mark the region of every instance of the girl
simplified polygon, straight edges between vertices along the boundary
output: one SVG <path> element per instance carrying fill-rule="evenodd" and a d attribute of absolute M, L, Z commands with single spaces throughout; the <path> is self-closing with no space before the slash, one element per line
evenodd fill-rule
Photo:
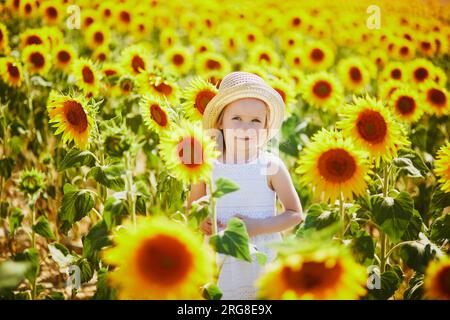
<path fill-rule="evenodd" d="M 224 177 L 233 181 L 241 188 L 216 200 L 216 208 L 219 231 L 224 228 L 231 217 L 237 217 L 243 220 L 249 235 L 249 242 L 267 255 L 267 264 L 276 257 L 274 250 L 266 246 L 269 242 L 282 241 L 281 231 L 291 228 L 302 221 L 302 208 L 288 171 L 281 159 L 265 150 L 268 140 L 276 134 L 282 124 L 284 113 L 284 103 L 280 95 L 261 78 L 254 74 L 243 72 L 231 72 L 222 81 L 217 94 L 208 104 L 204 112 L 203 125 L 205 130 L 216 129 L 219 134 L 217 138 L 221 155 L 214 161 L 213 174 L 213 185 L 217 178 Z M 222 299 L 256 299 L 255 281 L 261 274 L 262 270 L 254 255 L 252 263 L 219 254 L 219 259 L 222 266 L 218 284 L 223 293 Z M 191 191 L 188 204 L 208 194 L 205 183 L 191 185 Z M 201 225 L 201 229 L 207 236 L 211 235 L 211 219 L 207 218 Z M 276 195 L 284 208 L 284 212 L 276 216 Z"/>

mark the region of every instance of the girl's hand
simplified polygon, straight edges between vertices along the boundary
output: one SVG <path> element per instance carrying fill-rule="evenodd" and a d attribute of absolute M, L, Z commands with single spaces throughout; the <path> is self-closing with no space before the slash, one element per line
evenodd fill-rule
<path fill-rule="evenodd" d="M 200 225 L 200 228 L 203 233 L 209 236 L 210 235 L 212 234 L 212 221 L 211 217 L 208 216 L 205 220 L 204 219 Z M 218 229 L 221 228 L 225 227 L 225 225 L 221 222 L 218 219 L 217 224 Z"/>
<path fill-rule="evenodd" d="M 258 232 L 260 225 L 261 219 L 247 217 L 240 214 L 237 214 L 233 216 L 239 218 L 240 218 L 245 224 L 248 234 L 249 237 L 252 237 L 258 234 Z"/>

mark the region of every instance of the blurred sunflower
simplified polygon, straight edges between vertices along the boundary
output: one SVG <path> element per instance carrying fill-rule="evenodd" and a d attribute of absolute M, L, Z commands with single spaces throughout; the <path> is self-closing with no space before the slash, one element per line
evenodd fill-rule
<path fill-rule="evenodd" d="M 218 152 L 215 148 L 215 144 L 209 136 L 203 133 L 201 129 L 195 124 L 184 121 L 178 126 L 174 126 L 173 129 L 160 137 L 160 154 L 171 174 L 180 180 L 186 183 L 194 183 L 203 180 L 208 180 L 212 170 L 212 160 L 218 157 Z"/>
<path fill-rule="evenodd" d="M 8 85 L 14 87 L 18 87 L 22 84 L 23 80 L 23 72 L 22 65 L 17 61 L 11 57 L 6 57 L 4 58 L 0 58 L 0 75 L 3 81 Z"/>
<path fill-rule="evenodd" d="M 50 70 L 51 66 L 50 56 L 46 47 L 42 45 L 31 45 L 24 48 L 22 52 L 22 60 L 25 66 L 25 69 L 32 74 L 36 73 L 44 75 Z"/>
<path fill-rule="evenodd" d="M 414 45 L 414 44 L 409 41 L 405 40 L 398 40 L 395 49 L 396 50 L 394 54 L 397 59 L 401 61 L 408 61 L 414 58 L 416 49 Z"/>
<path fill-rule="evenodd" d="M 437 153 L 436 158 L 434 172 L 435 170 L 436 175 L 440 177 L 439 181 L 442 185 L 440 189 L 447 193 L 450 192 L 450 142 L 445 143 L 447 144 L 441 147 Z"/>
<path fill-rule="evenodd" d="M 414 123 L 420 119 L 423 113 L 423 107 L 420 102 L 418 93 L 414 89 L 407 86 L 402 86 L 393 93 L 388 101 L 389 106 L 397 118 L 410 123 Z"/>
<path fill-rule="evenodd" d="M 110 32 L 108 28 L 105 28 L 104 24 L 100 22 L 95 22 L 90 25 L 84 33 L 85 41 L 85 42 L 89 48 L 94 49 L 98 47 L 107 45 L 109 42 L 110 36 Z"/>
<path fill-rule="evenodd" d="M 434 71 L 435 71 L 435 75 L 433 80 L 439 85 L 443 87 L 446 87 L 448 78 L 444 70 L 440 68 L 436 67 Z"/>
<path fill-rule="evenodd" d="M 28 170 L 24 170 L 20 172 L 20 175 L 18 181 L 18 186 L 19 190 L 27 194 L 32 195 L 36 193 L 45 188 L 45 173 L 41 172 L 34 168 Z"/>
<path fill-rule="evenodd" d="M 376 65 L 379 70 L 385 69 L 384 68 L 387 63 L 388 59 L 388 57 L 386 53 L 383 49 L 374 49 L 376 50 L 372 50 L 369 54 L 369 58 L 372 63 Z"/>
<path fill-rule="evenodd" d="M 303 50 L 304 57 L 303 60 L 304 63 L 307 68 L 313 71 L 325 70 L 332 66 L 334 62 L 334 52 L 330 46 L 321 41 L 311 41 L 313 42 L 308 42 Z"/>
<path fill-rule="evenodd" d="M 9 40 L 8 31 L 5 25 L 1 23 L 0 24 L 0 53 L 9 54 L 10 49 L 9 44 Z"/>
<path fill-rule="evenodd" d="M 299 48 L 294 48 L 296 49 L 291 49 L 286 52 L 286 56 L 285 60 L 289 67 L 293 69 L 297 69 L 299 70 L 303 68 L 304 64 L 303 60 L 304 56 L 303 50 Z"/>
<path fill-rule="evenodd" d="M 173 46 L 178 44 L 180 43 L 179 36 L 176 30 L 172 28 L 166 28 L 162 30 L 160 34 L 159 41 L 161 49 L 166 50 Z"/>
<path fill-rule="evenodd" d="M 51 25 L 56 25 L 61 22 L 64 16 L 64 8 L 62 7 L 62 3 L 60 3 L 53 1 L 46 1 L 40 4 L 39 10 L 42 17 L 46 24 Z"/>
<path fill-rule="evenodd" d="M 205 53 L 198 55 L 195 60 L 195 65 L 196 73 L 204 78 L 220 78 L 220 79 L 231 71 L 231 66 L 228 60 L 222 55 L 217 53 L 209 52 L 205 52 Z"/>
<path fill-rule="evenodd" d="M 118 30 L 122 32 L 127 32 L 131 30 L 132 28 L 135 17 L 134 13 L 132 9 L 133 7 L 126 3 L 118 3 L 113 6 L 116 16 L 117 17 L 113 20 L 116 21 L 117 27 Z"/>
<path fill-rule="evenodd" d="M 143 72 L 137 76 L 137 83 L 139 92 L 143 95 L 147 94 L 156 95 L 162 99 L 166 99 L 172 103 L 178 102 L 179 89 L 177 84 L 172 77 L 171 78 L 167 72 L 163 75 L 158 72 L 157 73 L 149 72 Z"/>
<path fill-rule="evenodd" d="M 299 70 L 294 69 L 290 69 L 289 72 L 289 77 L 294 81 L 295 91 L 297 92 L 301 92 L 305 78 L 306 78 L 303 72 Z"/>
<path fill-rule="evenodd" d="M 195 54 L 199 54 L 207 52 L 211 52 L 215 51 L 215 47 L 213 42 L 209 39 L 200 38 L 193 40 L 192 44 L 194 48 L 194 52 Z"/>
<path fill-rule="evenodd" d="M 96 47 L 94 51 L 92 52 L 91 57 L 92 60 L 97 62 L 104 62 L 110 59 L 110 56 L 111 52 L 108 45 L 107 44 L 100 46 Z"/>
<path fill-rule="evenodd" d="M 425 275 L 424 280 L 425 296 L 430 299 L 450 300 L 450 257 L 445 257 L 437 261 L 432 261 L 428 266 Z"/>
<path fill-rule="evenodd" d="M 416 45 L 418 51 L 424 56 L 429 58 L 435 55 L 435 54 L 437 50 L 436 44 L 433 40 L 433 39 L 429 37 L 430 36 L 426 34 L 422 34 L 419 38 Z"/>
<path fill-rule="evenodd" d="M 426 111 L 432 114 L 439 116 L 445 115 L 450 113 L 450 109 L 448 99 L 448 93 L 445 88 L 438 85 L 432 81 L 427 81 L 422 84 L 419 88 L 423 97 L 423 102 L 427 108 L 426 107 Z"/>
<path fill-rule="evenodd" d="M 77 57 L 77 55 L 72 45 L 67 44 L 63 44 L 58 46 L 53 50 L 53 59 L 54 63 L 57 68 L 68 72 L 71 67 L 73 62 Z"/>
<path fill-rule="evenodd" d="M 306 77 L 303 83 L 301 93 L 306 102 L 314 106 L 319 107 L 323 107 L 332 110 L 336 110 L 344 99 L 342 86 L 340 83 L 334 76 L 329 73 L 325 72 L 319 72 L 306 76 Z"/>
<path fill-rule="evenodd" d="M 345 135 L 350 137 L 355 141 L 356 145 L 367 151 L 371 156 L 375 158 L 377 166 L 382 158 L 387 161 L 396 156 L 398 149 L 409 144 L 402 127 L 399 123 L 394 120 L 390 112 L 379 100 L 377 101 L 368 96 L 361 98 L 353 97 L 353 104 L 348 104 L 342 108 L 340 114 L 344 119 L 337 123 L 336 127 L 342 130 Z"/>
<path fill-rule="evenodd" d="M 221 45 L 223 52 L 229 55 L 230 56 L 236 55 L 240 49 L 241 47 L 241 43 L 242 41 L 240 37 L 237 33 L 229 31 L 226 31 L 220 36 L 221 40 Z M 213 50 L 212 46 L 210 49 L 203 51 L 213 51 Z"/>
<path fill-rule="evenodd" d="M 134 77 L 131 76 L 126 74 L 127 75 L 122 75 L 118 80 L 118 89 L 119 87 L 121 93 L 125 96 L 132 94 L 132 93 L 135 89 L 136 85 L 135 86 L 135 81 Z"/>
<path fill-rule="evenodd" d="M 76 85 L 84 91 L 85 93 L 90 92 L 95 95 L 98 93 L 100 86 L 100 79 L 101 75 L 97 68 L 97 65 L 90 60 L 85 58 L 78 58 L 73 62 L 72 72 L 76 80 Z"/>
<path fill-rule="evenodd" d="M 101 20 L 101 16 L 99 12 L 98 11 L 91 8 L 85 8 L 83 9 L 83 13 L 81 16 L 81 28 L 82 30 L 86 30 L 88 27 L 94 23 L 98 22 Z"/>
<path fill-rule="evenodd" d="M 249 53 L 248 62 L 252 64 L 263 65 L 267 65 L 275 67 L 279 67 L 280 60 L 278 55 L 276 51 L 271 46 L 263 44 L 259 44 L 261 45 L 255 45 Z"/>
<path fill-rule="evenodd" d="M 185 113 L 189 119 L 194 120 L 201 120 L 203 117 L 203 113 L 206 107 L 209 102 L 217 93 L 218 89 L 211 83 L 206 81 L 200 77 L 195 77 L 183 91 L 183 97 L 185 100 L 182 106 Z"/>
<path fill-rule="evenodd" d="M 386 82 L 382 82 L 378 84 L 378 90 L 377 95 L 379 99 L 383 101 L 385 100 L 389 100 L 392 94 L 399 88 L 404 86 L 404 83 L 400 81 L 396 80 L 387 80 Z"/>
<path fill-rule="evenodd" d="M 106 249 L 103 255 L 105 262 L 115 265 L 116 269 L 110 273 L 110 280 L 119 290 L 118 299 L 201 299 L 201 287 L 212 280 L 215 269 L 213 260 L 214 254 L 211 248 L 205 245 L 199 237 L 182 224 L 162 217 L 152 217 L 150 218 L 140 218 L 135 227 L 129 224 L 115 233 L 114 241 L 115 247 Z"/>
<path fill-rule="evenodd" d="M 340 197 L 341 191 L 344 199 L 353 199 L 353 194 L 360 195 L 366 191 L 369 169 L 369 164 L 366 153 L 357 149 L 349 138 L 345 138 L 340 132 L 323 129 L 313 136 L 311 144 L 307 146 L 303 154 L 298 161 L 298 166 L 295 172 L 300 175 L 300 181 L 304 184 L 313 184 L 316 188 L 319 194 L 324 194 L 326 200 L 330 199 L 332 203 Z"/>
<path fill-rule="evenodd" d="M 347 58 L 340 61 L 337 66 L 337 73 L 345 88 L 350 91 L 359 93 L 363 92 L 366 87 L 370 81 L 370 76 L 367 68 L 361 59 L 357 57 L 353 57 L 351 58 Z"/>
<path fill-rule="evenodd" d="M 176 45 L 166 50 L 164 54 L 166 60 L 169 65 L 173 67 L 179 75 L 186 75 L 191 69 L 193 65 L 193 61 L 192 56 L 188 49 L 182 46 Z"/>
<path fill-rule="evenodd" d="M 51 90 L 47 103 L 47 108 L 50 120 L 49 121 L 56 128 L 55 135 L 62 134 L 63 143 L 74 141 L 76 145 L 79 149 L 86 149 L 89 144 L 89 139 L 90 133 L 94 125 L 93 110 L 81 95 L 64 95 Z"/>
<path fill-rule="evenodd" d="M 38 9 L 39 2 L 37 2 L 33 0 L 20 0 L 19 13 L 21 17 L 26 18 L 31 18 L 35 16 Z"/>
<path fill-rule="evenodd" d="M 287 113 L 291 112 L 297 101 L 295 97 L 295 89 L 294 84 L 289 77 L 283 77 L 269 78 L 268 83 L 273 89 L 279 93 L 283 100 L 285 104 Z"/>
<path fill-rule="evenodd" d="M 350 255 L 341 249 L 332 248 L 318 250 L 314 252 L 296 253 L 277 260 L 270 265 L 262 276 L 257 280 L 258 296 L 263 299 L 304 300 L 349 300 L 358 299 L 366 293 L 367 289 L 365 288 L 367 279 L 366 271 L 364 267 L 356 263 Z"/>
<path fill-rule="evenodd" d="M 281 49 L 286 51 L 287 52 L 294 49 L 300 49 L 300 47 L 303 43 L 304 40 L 302 35 L 300 33 L 293 31 L 286 31 L 278 35 Z"/>
<path fill-rule="evenodd" d="M 150 130 L 157 132 L 159 134 L 170 129 L 174 120 L 174 115 L 172 110 L 168 103 L 163 100 L 157 96 L 151 95 L 146 95 L 141 98 L 140 104 L 141 112 L 144 123 L 148 126 Z"/>
<path fill-rule="evenodd" d="M 151 34 L 151 25 L 145 15 L 142 15 L 142 16 L 135 17 L 137 18 L 132 22 L 132 33 L 135 39 L 139 41 L 146 37 L 150 32 Z"/>
<path fill-rule="evenodd" d="M 390 80 L 405 81 L 407 77 L 407 73 L 405 72 L 405 68 L 403 63 L 392 61 L 388 62 L 381 72 L 380 79 L 380 80 L 385 81 Z"/>
<path fill-rule="evenodd" d="M 412 60 L 413 61 L 409 62 L 407 66 L 409 75 L 408 79 L 412 80 L 413 82 L 417 84 L 424 83 L 424 82 L 433 78 L 435 67 L 431 61 L 421 58 L 418 59 Z"/>
<path fill-rule="evenodd" d="M 129 72 L 133 75 L 137 75 L 141 73 L 150 69 L 151 65 L 150 59 L 152 57 L 148 49 L 144 45 L 138 44 L 126 48 L 123 50 L 121 59 L 122 63 L 124 69 Z"/>
<path fill-rule="evenodd" d="M 51 47 L 48 33 L 46 32 L 47 30 L 43 28 L 29 28 L 31 29 L 27 29 L 19 35 L 19 39 L 20 43 L 19 46 L 21 50 L 22 50 L 28 46 L 33 45 L 40 45 L 44 46 L 47 50 Z"/>

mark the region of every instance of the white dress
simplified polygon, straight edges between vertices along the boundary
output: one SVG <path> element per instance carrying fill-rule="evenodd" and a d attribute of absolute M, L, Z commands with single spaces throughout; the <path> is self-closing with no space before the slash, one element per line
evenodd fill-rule
<path fill-rule="evenodd" d="M 266 218 L 276 215 L 276 194 L 267 184 L 267 167 L 268 161 L 273 155 L 265 151 L 260 153 L 259 157 L 249 162 L 241 164 L 225 164 L 215 159 L 212 176 L 214 188 L 216 179 L 223 177 L 231 180 L 238 184 L 240 189 L 216 199 L 216 205 L 217 219 L 225 224 L 234 214 L 239 214 L 253 218 Z M 223 300 L 235 299 L 240 300 L 256 299 L 256 291 L 255 282 L 270 262 L 276 257 L 275 249 L 267 247 L 268 243 L 282 241 L 282 235 L 279 231 L 275 233 L 264 234 L 249 238 L 249 242 L 256 246 L 257 250 L 267 255 L 267 263 L 261 267 L 257 261 L 256 256 L 252 253 L 252 263 L 221 254 L 218 254 L 219 265 L 225 259 L 219 278 L 218 284 L 223 293 Z"/>

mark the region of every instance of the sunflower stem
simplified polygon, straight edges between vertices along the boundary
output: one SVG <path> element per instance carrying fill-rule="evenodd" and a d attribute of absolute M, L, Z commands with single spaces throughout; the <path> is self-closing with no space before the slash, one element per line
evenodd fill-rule
<path fill-rule="evenodd" d="M 386 252 L 387 237 L 385 233 L 384 232 L 380 230 L 380 245 L 381 243 L 380 252 L 380 271 L 381 273 L 385 272 L 386 262 L 387 257 Z M 383 171 L 383 195 L 385 198 L 388 194 L 389 188 L 389 172 L 387 162 L 384 166 Z"/>
<path fill-rule="evenodd" d="M 212 221 L 212 234 L 213 236 L 217 234 L 217 216 L 215 202 L 215 198 L 213 194 L 213 186 L 212 181 L 210 178 L 208 181 L 208 185 L 210 196 L 211 219 Z M 218 263 L 218 258 L 217 253 L 216 251 L 214 255 L 215 264 L 217 267 Z M 216 285 L 220 274 L 221 267 L 220 267 L 217 273 L 216 279 Z"/>
<path fill-rule="evenodd" d="M 34 229 L 34 227 L 36 219 L 36 206 L 35 204 L 37 199 L 33 197 L 30 200 L 30 207 L 32 211 L 32 221 L 31 225 L 32 229 L 31 236 L 31 245 L 33 249 L 36 249 L 36 235 Z M 32 300 L 36 300 L 37 290 L 37 278 L 35 275 L 31 284 L 31 298 Z"/>
<path fill-rule="evenodd" d="M 28 105 L 30 113 L 28 120 L 28 124 L 30 132 L 29 136 L 29 140 L 32 141 L 33 140 L 33 136 L 35 132 L 34 123 L 34 116 L 33 103 L 32 90 L 32 86 L 28 73 L 26 73 L 25 81 L 27 86 L 28 96 L 27 94 Z"/>
<path fill-rule="evenodd" d="M 131 211 L 131 215 L 134 226 L 136 226 L 136 215 L 135 200 L 135 196 L 133 190 L 132 191 L 133 185 L 133 171 L 131 161 L 131 156 L 129 152 L 127 152 L 126 155 L 126 189 L 127 197 L 129 208 Z"/>
<path fill-rule="evenodd" d="M 340 237 L 342 241 L 344 239 L 345 229 L 345 216 L 344 199 L 343 192 L 341 191 L 340 190 L 339 205 L 340 212 L 341 226 Z"/>

